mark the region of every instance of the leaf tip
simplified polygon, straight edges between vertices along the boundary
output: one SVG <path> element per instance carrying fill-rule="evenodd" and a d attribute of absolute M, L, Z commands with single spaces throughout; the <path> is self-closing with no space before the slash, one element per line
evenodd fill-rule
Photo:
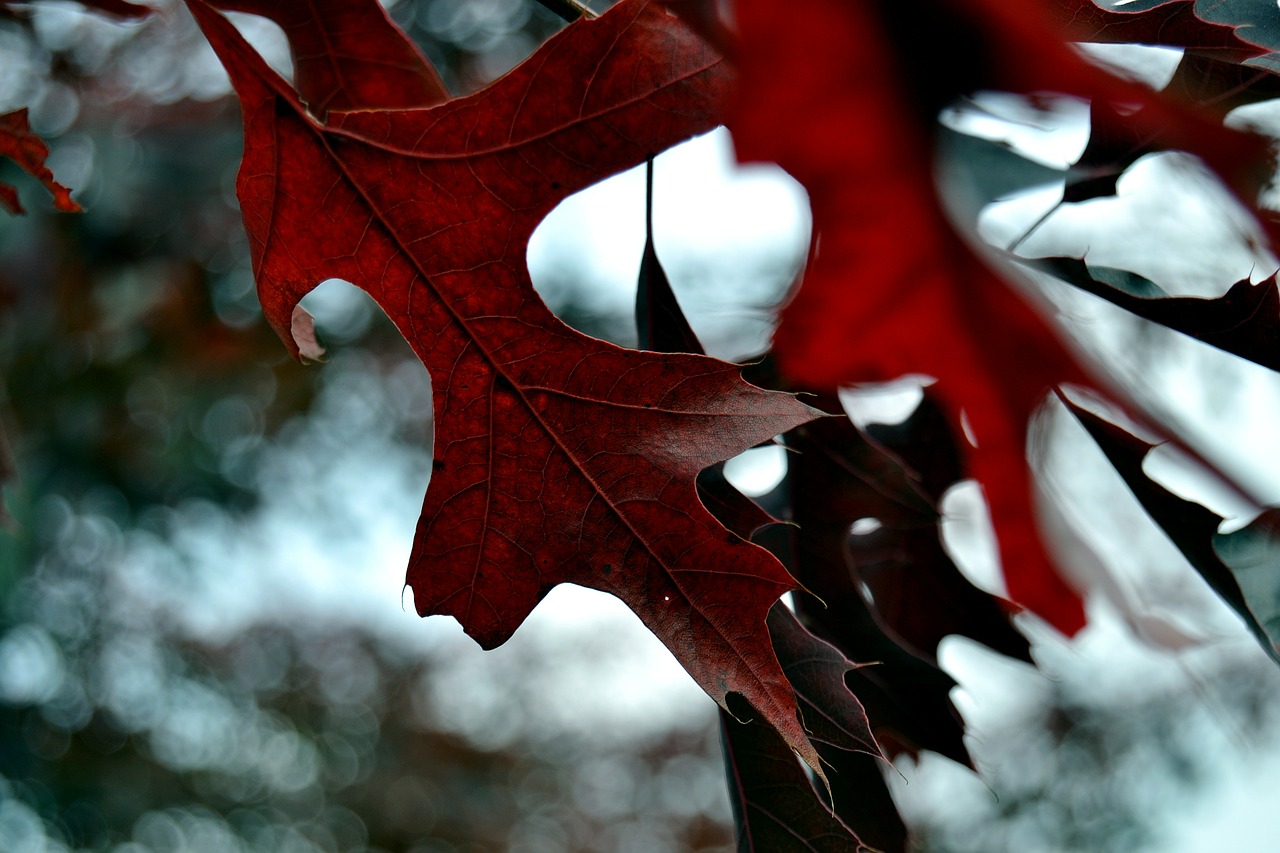
<path fill-rule="evenodd" d="M 293 341 L 297 349 L 298 357 L 305 362 L 324 362 L 326 351 L 323 345 L 319 342 L 313 317 L 300 305 L 296 305 L 293 310 L 290 329 Z"/>

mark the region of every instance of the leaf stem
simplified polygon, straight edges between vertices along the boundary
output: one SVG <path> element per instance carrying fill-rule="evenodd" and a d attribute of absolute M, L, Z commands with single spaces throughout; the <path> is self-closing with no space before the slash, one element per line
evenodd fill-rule
<path fill-rule="evenodd" d="M 652 242 L 653 238 L 653 206 L 654 184 L 654 160 L 651 155 L 646 161 L 646 206 L 645 210 L 646 222 L 646 236 L 648 241 Z"/>
<path fill-rule="evenodd" d="M 1023 234 L 1007 247 L 1005 251 L 1011 254 L 1015 253 L 1019 246 L 1029 238 L 1033 234 L 1060 208 L 1063 203 L 1059 200 L 1039 217 Z"/>
<path fill-rule="evenodd" d="M 593 19 L 598 16 L 581 0 L 538 0 L 539 3 L 565 21 L 571 23 L 581 19 Z"/>

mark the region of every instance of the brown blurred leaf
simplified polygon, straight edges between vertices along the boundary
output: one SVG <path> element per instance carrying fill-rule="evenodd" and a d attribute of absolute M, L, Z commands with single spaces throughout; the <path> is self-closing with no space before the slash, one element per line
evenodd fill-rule
<path fill-rule="evenodd" d="M 50 152 L 47 144 L 30 130 L 27 108 L 23 107 L 0 116 L 0 157 L 5 157 L 15 162 L 19 167 L 38 180 L 53 194 L 55 207 L 62 212 L 81 212 L 82 208 L 70 198 L 71 190 L 55 181 L 52 173 L 44 164 Z M 19 201 L 16 189 L 6 184 L 0 184 L 0 203 L 12 213 L 19 214 L 26 212 Z"/>

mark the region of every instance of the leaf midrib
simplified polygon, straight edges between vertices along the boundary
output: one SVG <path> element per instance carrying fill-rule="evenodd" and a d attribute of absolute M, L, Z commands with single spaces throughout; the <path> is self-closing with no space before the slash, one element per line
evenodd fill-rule
<path fill-rule="evenodd" d="M 294 112 L 307 128 L 313 132 L 339 172 L 369 209 L 371 215 L 379 224 L 400 253 L 409 260 L 413 268 L 471 342 L 475 345 L 495 374 L 507 382 L 556 448 L 570 460 L 573 466 L 639 543 L 654 562 L 658 565 L 692 610 L 698 612 L 704 623 L 711 627 L 724 643 L 725 648 L 730 649 L 762 688 L 766 686 L 766 681 L 748 658 L 740 654 L 720 627 L 696 604 L 693 596 L 675 577 L 688 572 L 674 572 L 657 553 L 646 537 L 642 536 L 632 522 L 562 441 L 527 397 L 524 388 L 502 369 L 499 362 L 475 333 L 450 301 L 441 294 L 419 260 L 402 242 L 398 233 L 365 190 L 363 183 L 352 174 L 344 161 L 328 142 L 328 134 L 343 136 L 374 148 L 380 147 L 366 138 L 319 126 L 291 99 L 287 99 Z M 612 109 L 581 117 L 574 124 L 588 121 L 611 112 L 617 112 L 644 99 L 632 98 Z M 475 588 L 474 577 L 481 571 L 478 559 L 473 576 L 467 608 L 468 616 L 474 605 Z M 715 66 L 715 62 L 694 73 L 676 78 L 670 86 Z M 570 129 L 571 124 L 559 128 L 543 137 Z M 476 153 L 470 153 L 462 157 L 484 156 Z M 492 417 L 492 395 L 488 406 Z M 530 139 L 520 144 L 525 145 L 535 141 Z M 394 153 L 394 148 L 379 148 Z M 418 159 L 436 159 L 419 155 Z M 412 293 L 412 281 L 408 287 Z M 483 555 L 482 547 L 477 554 Z"/>

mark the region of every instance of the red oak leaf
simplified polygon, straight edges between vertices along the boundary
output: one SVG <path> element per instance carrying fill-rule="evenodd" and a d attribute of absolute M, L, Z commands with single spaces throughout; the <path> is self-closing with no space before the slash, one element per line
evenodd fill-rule
<path fill-rule="evenodd" d="M 9 158 L 25 171 L 37 179 L 53 194 L 55 207 L 62 212 L 79 212 L 83 209 L 70 197 L 70 189 L 56 182 L 52 173 L 45 165 L 49 152 L 48 146 L 35 134 L 30 131 L 26 107 L 0 115 L 0 156 Z M 0 203 L 12 213 L 19 214 L 24 212 L 15 189 L 7 184 L 0 184 Z"/>
<path fill-rule="evenodd" d="M 907 645 L 888 635 L 860 583 L 858 566 L 851 565 L 847 539 L 854 521 L 873 517 L 889 527 L 901 529 L 914 547 L 900 568 L 905 574 L 937 581 L 938 571 L 910 562 L 924 553 L 929 558 L 930 541 L 937 543 L 937 519 L 929 498 L 912 481 L 903 466 L 876 447 L 846 419 L 829 418 L 804 426 L 786 436 L 787 445 L 797 451 L 788 463 L 789 476 L 806 487 L 792 492 L 793 534 L 790 566 L 794 574 L 823 604 L 816 607 L 808 596 L 796 596 L 797 609 L 814 632 L 853 660 L 881 662 L 878 666 L 855 669 L 848 674 L 849 685 L 863 703 L 876 736 L 891 754 L 931 749 L 964 764 L 971 764 L 960 719 L 947 695 L 956 682 L 936 665 L 934 647 L 926 647 L 924 656 L 911 653 Z M 837 771 L 832 777 L 838 789 L 846 758 L 823 750 L 823 756 Z M 939 608 L 925 599 L 922 609 L 935 614 Z M 969 611 L 968 600 L 948 603 Z M 965 616 L 947 623 L 978 621 Z M 917 636 L 916 647 L 926 644 Z"/>
<path fill-rule="evenodd" d="M 860 817 L 865 794 L 832 801 L 830 790 L 827 806 L 782 739 L 760 722 L 741 722 L 721 713 L 722 743 L 740 850 L 769 851 L 796 849 L 836 852 L 870 850 L 856 835 L 862 828 L 846 819 L 847 814 Z M 814 740 L 839 750 L 857 752 L 860 758 L 883 756 L 868 726 L 866 714 L 844 679 L 847 672 L 859 669 L 833 646 L 810 634 L 781 602 L 772 609 L 767 620 L 774 645 L 799 698 Z M 880 833 L 879 821 L 873 821 L 875 832 Z"/>
<path fill-rule="evenodd" d="M 1245 528 L 1224 535 L 1218 531 L 1225 518 L 1199 504 L 1180 497 L 1149 478 L 1143 470 L 1143 459 L 1156 447 L 1096 415 L 1060 394 L 1060 399 L 1098 445 L 1148 515 L 1159 526 L 1203 579 L 1239 616 L 1267 654 L 1280 663 L 1280 601 L 1274 555 L 1280 523 L 1280 512 L 1270 507 Z"/>
<path fill-rule="evenodd" d="M 779 737 L 758 722 L 739 723 L 721 714 L 722 743 L 740 851 L 906 849 L 906 833 L 876 765 L 883 756 L 870 731 L 865 710 L 851 692 L 845 675 L 862 670 L 833 646 L 811 634 L 783 604 L 777 604 L 770 613 L 768 622 L 776 651 L 800 699 L 806 724 L 833 774 L 824 800 Z"/>
<path fill-rule="evenodd" d="M 1265 68 L 1219 61 L 1187 52 L 1183 57 L 1164 91 L 1184 102 L 1196 104 L 1224 116 L 1232 110 L 1243 105 L 1258 103 L 1280 97 L 1280 76 Z"/>
<path fill-rule="evenodd" d="M 1192 146 L 1242 194 L 1255 187 L 1267 150 L 1260 139 L 1224 129 L 1216 120 L 1165 102 L 1149 91 L 1090 67 L 1060 38 L 1037 6 L 998 0 L 938 0 L 917 4 L 816 0 L 797 13 L 783 13 L 766 0 L 741 0 L 735 6 L 742 94 L 730 122 L 741 159 L 778 162 L 809 190 L 816 245 L 802 285 L 784 310 L 774 342 L 780 368 L 799 386 L 823 388 L 914 373 L 935 376 L 937 398 L 947 407 L 952 424 L 969 434 L 968 471 L 982 483 L 998 535 L 1010 596 L 1069 634 L 1084 624 L 1079 598 L 1056 573 L 1038 534 L 1025 449 L 1027 419 L 1053 385 L 1064 382 L 1092 384 L 1043 320 L 971 250 L 942 212 L 933 177 L 937 111 L 965 95 L 984 88 L 1026 92 L 1049 90 L 1141 106 L 1140 118 L 1164 147 Z"/>
<path fill-rule="evenodd" d="M 951 633 L 966 636 L 1008 656 L 1031 662 L 1027 640 L 1009 624 L 1010 613 L 1018 610 L 1008 602 L 981 591 L 966 580 L 944 550 L 936 512 L 920 515 L 919 506 L 908 499 L 913 483 L 935 504 L 959 478 L 957 443 L 941 413 L 928 395 L 907 421 L 893 425 L 871 424 L 862 436 L 846 418 L 803 427 L 805 451 L 832 461 L 833 481 L 850 480 L 832 505 L 848 519 L 874 519 L 879 523 L 850 527 L 845 539 L 845 555 L 855 579 L 887 634 L 918 656 L 935 663 L 940 640 Z"/>
<path fill-rule="evenodd" d="M 1234 63 L 1238 63 L 1267 53 L 1268 49 L 1243 37 L 1241 31 L 1248 32 L 1248 26 L 1206 21 L 1195 13 L 1195 0 L 1172 0 L 1143 8 L 1134 9 L 1127 7 L 1103 8 L 1091 0 L 1055 0 L 1048 5 L 1059 24 L 1071 37 L 1080 41 L 1153 45 L 1180 48 L 1199 55 Z"/>
<path fill-rule="evenodd" d="M 261 302 L 271 323 L 296 355 L 291 325 L 298 300 L 320 280 L 340 276 L 366 289 L 395 322 L 433 376 L 435 461 L 407 572 L 419 614 L 453 614 L 483 647 L 502 644 L 552 586 L 566 581 L 610 592 L 625 601 L 719 703 L 739 692 L 819 774 L 817 757 L 800 724 L 792 691 L 771 648 L 764 620 L 772 604 L 795 583 L 773 556 L 720 526 L 695 497 L 697 472 L 815 416 L 790 395 L 764 391 L 743 381 L 738 367 L 698 355 L 667 355 L 627 350 L 578 334 L 557 320 L 533 291 L 524 260 L 528 238 L 542 217 L 570 193 L 715 125 L 731 77 L 720 57 L 656 3 L 624 0 L 599 19 L 572 24 L 509 74 L 477 94 L 425 109 L 331 112 L 323 124 L 210 5 L 190 0 L 191 9 L 231 76 L 244 110 L 245 150 L 238 186 Z"/>
<path fill-rule="evenodd" d="M 1144 318 L 1280 373 L 1280 283 L 1275 273 L 1257 284 L 1245 279 L 1236 282 L 1221 296 L 1213 298 L 1168 296 L 1154 283 L 1136 274 L 1109 268 L 1092 268 L 1083 259 L 1059 257 L 1022 261 L 1029 267 L 1047 272 L 1062 280 Z"/>

